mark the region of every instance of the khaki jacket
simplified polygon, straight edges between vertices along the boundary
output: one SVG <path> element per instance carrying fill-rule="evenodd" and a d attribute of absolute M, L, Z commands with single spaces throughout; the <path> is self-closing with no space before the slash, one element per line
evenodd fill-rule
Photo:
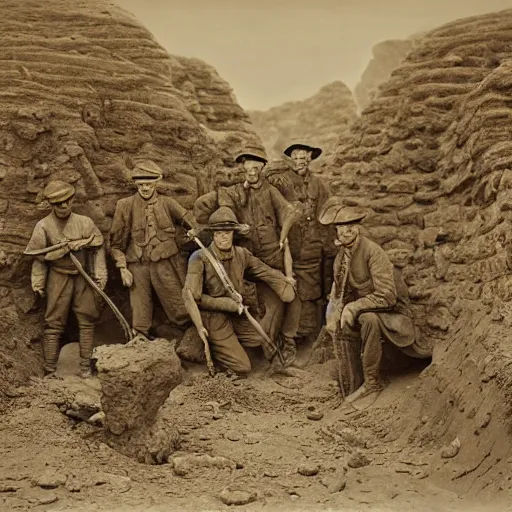
<path fill-rule="evenodd" d="M 246 248 L 253 254 L 267 264 L 274 268 L 283 269 L 283 254 L 279 247 L 279 243 L 282 227 L 287 223 L 292 224 L 295 216 L 295 209 L 283 196 L 278 190 L 264 179 L 258 187 L 246 187 L 242 184 L 238 184 L 228 187 L 222 187 L 217 191 L 211 192 L 198 198 L 194 205 L 194 215 L 199 223 L 206 224 L 210 215 L 219 207 L 226 206 L 232 209 L 240 223 L 247 224 L 250 228 L 248 235 L 237 239 L 239 245 Z"/>
<path fill-rule="evenodd" d="M 223 265 L 236 290 L 244 297 L 251 295 L 248 286 L 252 283 L 247 283 L 245 279 L 265 281 L 284 302 L 291 302 L 294 297 L 293 287 L 286 282 L 284 274 L 280 271 L 270 267 L 254 256 L 245 248 L 234 246 L 227 253 L 219 251 L 216 246 L 212 243 L 209 248 L 218 261 Z M 201 248 L 190 256 L 184 288 L 191 290 L 194 299 L 201 308 L 201 297 L 205 295 L 216 298 L 226 296 L 226 292 L 220 279 Z"/>
<path fill-rule="evenodd" d="M 126 267 L 126 263 L 145 262 L 154 262 L 171 257 L 179 252 L 176 240 L 176 232 L 175 221 L 180 222 L 185 221 L 191 228 L 196 225 L 192 215 L 176 201 L 169 197 L 156 194 L 147 202 L 138 194 L 122 199 L 117 202 L 110 233 L 110 241 L 111 253 L 117 267 Z"/>
<path fill-rule="evenodd" d="M 66 240 L 71 241 L 85 239 L 95 235 L 88 247 L 74 253 L 74 254 L 91 277 L 101 282 L 107 282 L 107 270 L 103 236 L 90 217 L 72 213 L 64 223 L 51 213 L 36 224 L 26 250 L 33 251 L 52 246 Z M 58 250 L 38 257 L 33 262 L 31 278 L 33 289 L 44 289 L 49 269 L 65 274 L 75 275 L 79 273 L 67 253 L 58 258 Z M 55 260 L 53 255 L 57 255 Z"/>
<path fill-rule="evenodd" d="M 350 303 L 352 310 L 356 316 L 368 311 L 377 312 L 384 336 L 397 346 L 404 347 L 413 343 L 415 336 L 408 296 L 408 289 L 401 277 L 400 271 L 394 267 L 383 249 L 377 244 L 364 236 L 360 235 L 350 257 L 348 276 L 343 296 L 342 291 L 346 270 L 344 263 L 345 248 L 340 250 L 334 262 L 334 281 L 331 292 L 330 303 L 328 308 L 329 314 L 333 314 L 335 322 L 339 322 L 344 305 Z"/>

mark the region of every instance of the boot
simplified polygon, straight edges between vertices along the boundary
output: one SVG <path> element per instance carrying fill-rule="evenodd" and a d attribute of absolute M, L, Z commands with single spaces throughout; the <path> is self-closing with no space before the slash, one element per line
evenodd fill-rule
<path fill-rule="evenodd" d="M 80 350 L 80 377 L 87 378 L 92 376 L 91 362 L 91 358 L 93 349 L 94 335 L 94 326 L 80 326 L 79 338 Z"/>
<path fill-rule="evenodd" d="M 281 350 L 284 362 L 285 367 L 291 366 L 296 360 L 297 350 L 294 338 L 283 336 L 283 344 Z"/>
<path fill-rule="evenodd" d="M 370 395 L 375 394 L 375 398 L 379 394 L 383 387 L 381 383 L 378 375 L 374 372 L 369 372 L 365 371 L 365 378 L 363 383 L 357 390 L 346 397 L 346 402 L 352 403 L 359 399 Z"/>
<path fill-rule="evenodd" d="M 43 353 L 45 362 L 44 367 L 45 376 L 51 376 L 55 373 L 57 365 L 59 352 L 60 332 L 53 330 L 46 330 L 44 335 L 43 344 Z"/>

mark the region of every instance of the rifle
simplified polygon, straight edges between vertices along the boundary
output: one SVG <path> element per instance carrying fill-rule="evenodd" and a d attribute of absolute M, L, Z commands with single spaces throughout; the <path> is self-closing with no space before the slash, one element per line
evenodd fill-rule
<path fill-rule="evenodd" d="M 128 341 L 132 340 L 134 337 L 133 332 L 127 321 L 114 303 L 86 272 L 78 259 L 70 250 L 68 255 L 78 271 L 92 288 L 97 293 L 102 297 L 112 310 L 114 314 L 119 321 L 126 337 Z M 62 249 L 68 245 L 69 241 L 64 241 L 52 246 L 41 249 L 29 251 L 25 250 L 23 254 L 31 256 L 45 255 L 56 250 Z M 95 237 L 92 235 L 85 241 L 90 242 Z"/>
<path fill-rule="evenodd" d="M 343 399 L 345 399 L 347 395 L 344 385 L 343 380 L 345 366 L 350 379 L 352 377 L 353 371 L 350 353 L 346 343 L 345 343 L 340 339 L 343 326 L 339 325 L 339 329 L 340 337 L 336 336 L 337 327 L 332 335 L 333 349 L 338 365 L 338 377 L 340 389 Z M 350 257 L 345 258 L 346 267 L 340 291 L 340 298 L 335 307 L 341 311 L 343 311 L 344 306 L 343 302 L 350 269 Z M 349 392 L 351 391 L 349 382 Z"/>
<path fill-rule="evenodd" d="M 277 354 L 281 363 L 284 365 L 284 359 L 280 350 L 273 342 L 263 329 L 256 319 L 252 315 L 248 310 L 247 306 L 243 304 L 243 298 L 239 292 L 235 288 L 221 263 L 220 263 L 206 246 L 194 235 L 193 239 L 202 250 L 214 269 L 222 283 L 229 297 L 238 304 L 240 311 L 244 313 L 246 317 L 261 337 Z"/>

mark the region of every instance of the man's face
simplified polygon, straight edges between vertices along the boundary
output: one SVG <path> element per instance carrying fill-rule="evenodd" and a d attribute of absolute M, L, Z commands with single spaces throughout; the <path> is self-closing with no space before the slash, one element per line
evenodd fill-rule
<path fill-rule="evenodd" d="M 135 182 L 140 195 L 144 200 L 148 200 L 152 198 L 155 192 L 157 184 L 157 180 L 136 180 Z"/>
<path fill-rule="evenodd" d="M 256 184 L 260 181 L 261 175 L 264 165 L 264 163 L 260 161 L 250 160 L 246 160 L 243 164 L 243 168 L 245 173 L 245 177 L 246 181 L 250 184 Z"/>
<path fill-rule="evenodd" d="M 216 246 L 219 250 L 226 251 L 230 250 L 233 244 L 233 231 L 215 231 L 213 235 L 213 239 Z"/>
<path fill-rule="evenodd" d="M 355 224 L 348 224 L 344 225 L 337 225 L 336 227 L 337 233 L 337 237 L 342 246 L 349 246 L 353 244 L 359 234 L 360 230 L 359 225 Z"/>
<path fill-rule="evenodd" d="M 70 215 L 72 211 L 72 205 L 74 201 L 74 195 L 72 197 L 64 201 L 56 203 L 52 203 L 52 208 L 54 213 L 58 218 L 63 219 L 67 219 Z"/>
<path fill-rule="evenodd" d="M 297 173 L 301 176 L 306 174 L 310 162 L 311 162 L 312 153 L 310 150 L 300 149 L 294 149 L 291 153 L 291 158 L 293 162 L 294 170 Z"/>

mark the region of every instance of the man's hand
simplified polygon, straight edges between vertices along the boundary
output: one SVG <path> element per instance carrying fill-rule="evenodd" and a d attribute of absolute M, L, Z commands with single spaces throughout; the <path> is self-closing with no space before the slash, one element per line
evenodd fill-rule
<path fill-rule="evenodd" d="M 207 342 L 207 339 L 209 335 L 208 331 L 205 327 L 201 327 L 198 331 L 199 336 L 202 340 Z"/>
<path fill-rule="evenodd" d="M 129 288 L 132 286 L 133 282 L 133 274 L 126 268 L 121 268 L 120 270 L 122 282 L 124 286 Z"/>
<path fill-rule="evenodd" d="M 286 276 L 285 279 L 286 282 L 292 286 L 295 291 L 297 291 L 297 283 L 296 279 L 292 277 Z"/>
<path fill-rule="evenodd" d="M 72 251 L 78 251 L 85 247 L 89 246 L 89 245 L 92 240 L 91 238 L 87 238 L 89 239 L 72 240 L 68 242 L 69 249 Z"/>
<path fill-rule="evenodd" d="M 46 297 L 45 296 L 45 290 L 42 288 L 34 288 L 33 291 L 42 298 Z"/>
<path fill-rule="evenodd" d="M 191 240 L 195 237 L 197 237 L 200 231 L 194 228 L 193 228 L 189 230 L 188 230 L 186 234 L 186 237 Z"/>
<path fill-rule="evenodd" d="M 107 282 L 107 278 L 106 277 L 104 278 L 97 278 L 96 277 L 95 282 L 101 290 L 104 290 L 106 286 Z"/>
<path fill-rule="evenodd" d="M 352 327 L 354 326 L 356 318 L 356 316 L 354 312 L 350 306 L 350 303 L 343 308 L 343 309 L 340 321 L 340 325 L 341 329 L 343 329 L 345 325 Z"/>

